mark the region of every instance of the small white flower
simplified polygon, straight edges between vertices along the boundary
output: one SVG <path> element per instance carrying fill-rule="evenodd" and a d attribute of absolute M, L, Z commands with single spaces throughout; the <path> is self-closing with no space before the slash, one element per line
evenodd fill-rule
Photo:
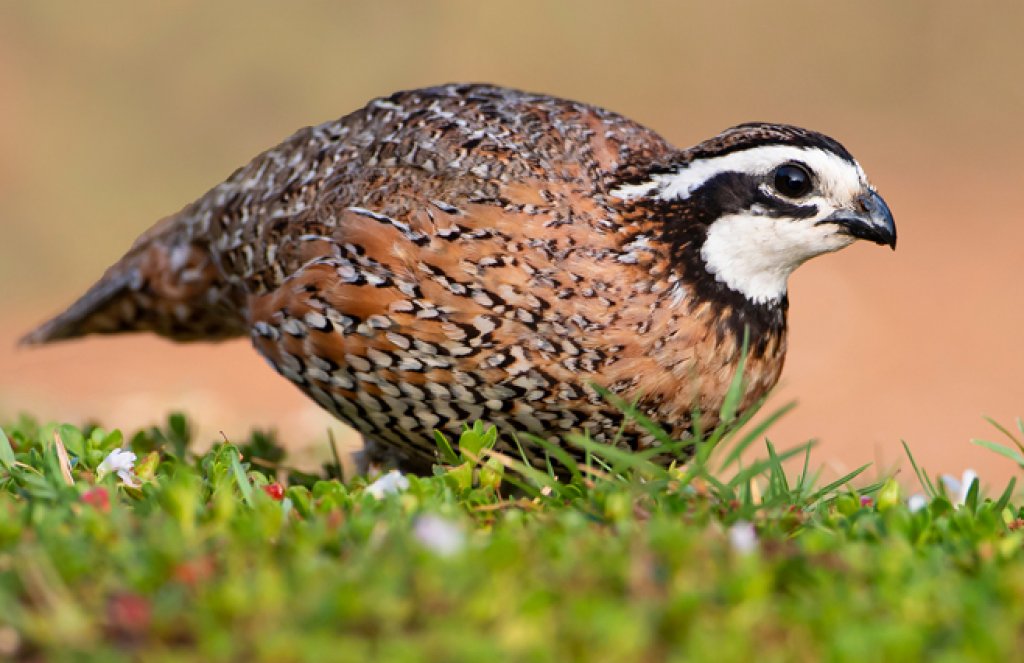
<path fill-rule="evenodd" d="M 733 550 L 741 554 L 749 554 L 755 552 L 758 547 L 758 541 L 755 529 L 752 523 L 745 521 L 738 521 L 729 527 L 727 532 L 730 545 Z"/>
<path fill-rule="evenodd" d="M 907 503 L 908 508 L 913 514 L 927 507 L 929 503 L 928 497 L 921 493 L 915 493 L 908 498 Z"/>
<path fill-rule="evenodd" d="M 979 477 L 973 469 L 968 469 L 963 472 L 962 478 L 960 480 L 950 475 L 941 475 L 940 478 L 951 498 L 955 507 L 963 506 L 966 501 L 967 495 L 973 482 Z"/>
<path fill-rule="evenodd" d="M 378 499 L 382 499 L 389 494 L 396 494 L 409 488 L 409 481 L 402 473 L 397 470 L 393 470 L 381 476 L 365 488 L 366 492 Z"/>
<path fill-rule="evenodd" d="M 415 537 L 424 547 L 441 556 L 450 556 L 459 552 L 465 547 L 465 533 L 458 523 L 436 515 L 426 514 L 417 518 L 413 526 L 413 533 Z"/>
<path fill-rule="evenodd" d="M 135 453 L 124 449 L 113 449 L 100 464 L 97 468 L 99 479 L 112 472 L 116 473 L 122 482 L 129 487 L 137 487 L 140 485 L 134 474 L 134 465 L 137 458 Z"/>

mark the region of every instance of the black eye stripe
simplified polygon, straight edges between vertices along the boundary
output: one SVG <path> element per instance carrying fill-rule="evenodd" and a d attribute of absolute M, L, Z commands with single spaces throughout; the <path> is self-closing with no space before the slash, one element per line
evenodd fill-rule
<path fill-rule="evenodd" d="M 764 177 L 740 172 L 730 171 L 717 174 L 706 181 L 690 195 L 685 204 L 695 211 L 699 210 L 699 215 L 708 224 L 720 216 L 751 211 L 756 205 L 766 217 L 811 218 L 819 213 L 817 205 L 806 203 L 802 204 L 776 192 L 769 181 L 768 187 L 764 187 Z"/>

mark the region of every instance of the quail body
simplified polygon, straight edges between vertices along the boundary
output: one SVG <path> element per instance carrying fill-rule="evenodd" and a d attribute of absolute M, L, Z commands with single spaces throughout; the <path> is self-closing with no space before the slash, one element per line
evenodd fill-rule
<path fill-rule="evenodd" d="M 544 451 L 522 432 L 557 440 L 572 431 L 639 449 L 657 442 L 594 389 L 595 384 L 631 403 L 680 440 L 691 435 L 693 412 L 700 411 L 704 430 L 712 426 L 739 361 L 745 331 L 750 338 L 741 409 L 761 399 L 779 379 L 786 350 L 787 276 L 804 261 L 862 239 L 895 247 L 893 216 L 843 146 L 822 134 L 790 126 L 762 123 L 739 125 L 689 149 L 676 149 L 651 130 L 612 112 L 582 103 L 486 85 L 451 85 L 396 93 L 337 120 L 305 129 L 257 157 L 192 204 L 154 226 L 78 302 L 25 338 L 26 343 L 45 343 L 89 334 L 150 331 L 177 341 L 216 340 L 246 335 L 270 365 L 323 407 L 365 434 L 368 459 L 424 473 L 434 460 L 434 430 L 457 437 L 463 423 L 481 419 L 498 425 L 507 451 L 514 433 L 531 462 L 543 463 Z"/>

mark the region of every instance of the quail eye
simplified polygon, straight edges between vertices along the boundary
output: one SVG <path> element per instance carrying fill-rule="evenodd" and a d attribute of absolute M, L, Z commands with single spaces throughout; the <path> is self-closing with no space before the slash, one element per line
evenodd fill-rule
<path fill-rule="evenodd" d="M 798 164 L 786 164 L 779 167 L 774 173 L 773 182 L 774 188 L 783 195 L 790 198 L 800 198 L 808 194 L 812 190 L 813 184 L 812 176 L 806 167 Z"/>

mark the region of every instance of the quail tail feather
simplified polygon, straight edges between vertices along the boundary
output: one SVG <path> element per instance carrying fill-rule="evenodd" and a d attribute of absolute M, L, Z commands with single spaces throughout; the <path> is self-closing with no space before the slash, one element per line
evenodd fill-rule
<path fill-rule="evenodd" d="M 38 327 L 20 340 L 20 345 L 36 345 L 71 339 L 93 334 L 111 334 L 148 331 L 178 341 L 215 341 L 246 334 L 246 328 L 229 284 L 224 281 L 206 243 L 191 237 L 189 226 L 176 217 L 169 217 L 142 236 L 123 258 L 108 269 L 101 279 L 65 311 Z"/>
<path fill-rule="evenodd" d="M 124 294 L 128 274 L 120 274 L 113 276 L 102 278 L 85 294 L 63 312 L 39 326 L 19 340 L 19 345 L 37 345 L 75 338 L 94 333 L 114 333 L 121 330 L 123 325 L 115 322 L 116 316 L 107 310 L 120 308 L 117 302 Z"/>

